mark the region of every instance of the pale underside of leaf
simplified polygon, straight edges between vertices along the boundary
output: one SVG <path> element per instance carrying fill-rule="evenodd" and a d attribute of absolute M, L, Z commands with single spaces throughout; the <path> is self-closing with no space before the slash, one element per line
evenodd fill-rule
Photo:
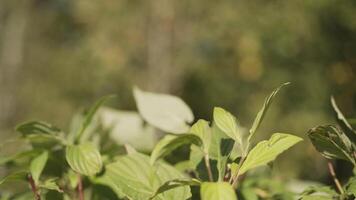
<path fill-rule="evenodd" d="M 189 129 L 189 125 L 194 119 L 193 113 L 183 100 L 175 96 L 170 95 L 166 94 L 162 94 L 147 92 L 143 91 L 136 87 L 135 87 L 133 91 L 138 110 L 144 120 L 155 127 L 160 129 L 166 132 L 178 134 L 187 133 Z"/>

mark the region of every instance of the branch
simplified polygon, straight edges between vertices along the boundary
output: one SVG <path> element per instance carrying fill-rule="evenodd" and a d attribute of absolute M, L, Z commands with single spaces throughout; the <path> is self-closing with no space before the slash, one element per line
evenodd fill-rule
<path fill-rule="evenodd" d="M 41 200 L 41 198 L 39 192 L 37 188 L 34 180 L 33 179 L 31 174 L 28 174 L 28 178 L 27 176 L 30 185 L 31 187 L 31 189 L 34 195 L 35 199 L 36 200 Z"/>
<path fill-rule="evenodd" d="M 333 166 L 331 162 L 332 161 L 328 161 L 328 165 L 329 171 L 337 188 L 341 194 L 344 194 L 344 191 L 338 179 L 337 179 L 335 171 Z"/>
<path fill-rule="evenodd" d="M 211 168 L 209 158 L 210 157 L 206 154 L 204 157 L 205 163 L 207 169 L 209 180 L 209 181 L 213 181 L 213 177 Z"/>
<path fill-rule="evenodd" d="M 80 174 L 78 174 L 78 185 L 77 187 L 79 200 L 84 200 L 84 194 L 83 187 L 82 178 Z"/>

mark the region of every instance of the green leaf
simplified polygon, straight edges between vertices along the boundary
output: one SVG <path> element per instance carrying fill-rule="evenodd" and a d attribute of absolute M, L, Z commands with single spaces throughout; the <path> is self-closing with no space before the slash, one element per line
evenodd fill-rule
<path fill-rule="evenodd" d="M 235 116 L 234 116 L 229 112 L 219 107 L 215 107 L 213 113 L 214 122 L 218 127 L 220 129 L 228 136 L 230 137 L 239 143 L 241 143 L 241 136 L 237 128 L 237 122 Z"/>
<path fill-rule="evenodd" d="M 338 107 L 336 103 L 334 98 L 332 96 L 331 98 L 331 102 L 333 109 L 335 117 L 339 125 L 350 140 L 355 144 L 356 144 L 356 132 L 352 127 Z"/>
<path fill-rule="evenodd" d="M 177 148 L 183 145 L 188 144 L 194 144 L 200 146 L 202 145 L 202 141 L 201 141 L 200 137 L 197 136 L 192 134 L 183 134 L 179 135 L 167 135 L 162 139 L 158 142 L 151 154 L 151 165 L 159 159 L 162 158 L 170 153 Z"/>
<path fill-rule="evenodd" d="M 32 158 L 38 155 L 41 151 L 38 149 L 34 149 L 30 150 L 21 152 L 18 153 L 13 155 L 0 157 L 0 165 L 2 165 L 13 161 L 16 162 L 20 160 L 24 160 L 27 161 L 27 160 Z"/>
<path fill-rule="evenodd" d="M 241 175 L 243 174 L 247 171 L 256 167 L 264 165 L 274 160 L 280 154 L 284 151 L 291 147 L 302 140 L 302 138 L 293 135 L 281 133 L 274 133 L 269 140 L 265 140 L 260 142 L 250 151 L 242 165 L 239 171 L 240 176 Z"/>
<path fill-rule="evenodd" d="M 308 136 L 316 149 L 318 151 L 325 157 L 329 159 L 341 159 L 349 161 L 355 164 L 355 162 L 351 155 L 352 151 L 351 143 L 349 139 L 345 136 L 343 132 L 339 131 L 336 127 L 330 126 L 320 126 L 312 129 L 308 132 Z"/>
<path fill-rule="evenodd" d="M 260 125 L 268 109 L 277 93 L 285 86 L 291 84 L 288 82 L 281 85 L 277 88 L 266 98 L 262 108 L 261 108 L 257 114 L 257 115 L 249 132 L 250 132 L 249 136 L 248 137 L 248 142 L 252 141 L 251 140 L 251 139 Z"/>
<path fill-rule="evenodd" d="M 89 143 L 82 143 L 84 144 L 77 145 L 73 145 L 67 146 L 66 151 L 66 159 L 70 167 L 75 171 L 81 174 L 89 176 L 94 175 L 102 170 L 102 161 L 101 156 L 99 152 L 93 144 Z"/>
<path fill-rule="evenodd" d="M 53 190 L 58 192 L 63 193 L 63 190 L 61 189 L 60 188 L 56 182 L 57 179 L 58 181 L 58 178 L 50 178 L 46 180 L 44 180 L 46 181 L 38 185 L 40 186 L 37 187 L 49 190 Z"/>
<path fill-rule="evenodd" d="M 32 160 L 30 164 L 30 172 L 32 176 L 32 177 L 36 184 L 38 184 L 40 176 L 47 162 L 48 158 L 48 153 L 49 152 L 45 151 L 44 152 Z"/>
<path fill-rule="evenodd" d="M 171 166 L 162 162 L 158 162 L 154 165 L 150 165 L 150 159 L 148 156 L 138 153 L 128 154 L 130 155 L 119 156 L 116 161 L 106 166 L 106 170 L 103 176 L 96 179 L 96 182 L 106 185 L 112 188 L 119 197 L 126 197 L 129 199 L 145 200 L 151 198 L 159 188 L 162 185 L 168 181 L 173 180 L 186 178 L 183 174 Z M 180 199 L 184 200 L 191 197 L 190 188 L 187 186 L 183 186 L 166 191 L 156 196 L 153 200 L 175 200 Z"/>
<path fill-rule="evenodd" d="M 173 179 L 175 180 L 170 180 L 166 182 L 158 188 L 158 189 L 155 193 L 150 199 L 152 199 L 158 195 L 169 190 L 179 187 L 186 186 L 198 186 L 202 183 L 199 180 L 195 179 Z"/>
<path fill-rule="evenodd" d="M 237 200 L 237 197 L 234 191 L 234 190 L 230 184 L 226 182 L 203 182 L 200 190 L 201 196 L 201 200 Z"/>
<path fill-rule="evenodd" d="M 16 172 L 8 175 L 0 180 L 0 185 L 6 182 L 11 181 L 23 180 L 25 181 L 27 177 L 28 173 L 29 172 L 23 171 L 19 171 L 21 172 Z"/>
<path fill-rule="evenodd" d="M 209 122 L 205 120 L 201 119 L 200 119 L 194 124 L 193 124 L 189 132 L 194 134 L 200 137 L 203 143 L 203 149 L 205 153 L 208 153 L 211 141 L 211 129 L 209 126 Z"/>
<path fill-rule="evenodd" d="M 100 106 L 104 103 L 110 98 L 114 97 L 114 95 L 109 95 L 107 96 L 101 97 L 100 99 L 91 106 L 84 116 L 83 122 L 81 124 L 77 134 L 76 133 L 77 138 L 76 139 L 77 141 L 80 140 L 81 137 L 86 129 L 90 124 L 92 122 L 93 118 Z"/>
<path fill-rule="evenodd" d="M 61 131 L 60 129 L 48 123 L 40 121 L 29 121 L 31 122 L 26 122 L 19 125 L 15 128 L 16 130 L 17 131 L 21 133 L 24 136 L 32 134 L 43 134 L 58 135 Z"/>
<path fill-rule="evenodd" d="M 184 101 L 177 97 L 171 95 L 154 93 L 148 92 L 143 91 L 136 87 L 135 87 L 133 91 L 136 102 L 137 107 L 140 113 L 144 120 L 155 127 L 160 129 L 166 132 L 178 134 L 187 133 L 189 129 L 188 123 L 190 123 L 195 119 L 191 110 Z"/>

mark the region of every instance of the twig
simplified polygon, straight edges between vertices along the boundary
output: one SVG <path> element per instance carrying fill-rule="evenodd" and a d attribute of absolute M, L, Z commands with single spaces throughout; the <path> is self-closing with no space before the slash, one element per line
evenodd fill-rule
<path fill-rule="evenodd" d="M 205 163 L 207 169 L 209 180 L 209 181 L 213 181 L 213 177 L 211 168 L 209 158 L 210 157 L 206 154 L 204 157 Z"/>
<path fill-rule="evenodd" d="M 344 194 L 344 191 L 338 179 L 337 179 L 335 171 L 333 166 L 331 162 L 329 161 L 328 160 L 328 165 L 329 171 L 337 188 L 341 194 Z"/>
<path fill-rule="evenodd" d="M 34 179 L 33 179 L 31 174 L 28 174 L 28 178 L 27 176 L 30 185 L 31 187 L 31 189 L 34 195 L 35 199 L 36 200 L 41 200 L 41 198 L 38 190 L 35 183 Z"/>
<path fill-rule="evenodd" d="M 78 174 L 78 185 L 77 187 L 79 200 L 84 200 L 84 196 L 83 187 L 82 178 L 80 174 Z"/>
<path fill-rule="evenodd" d="M 230 182 L 235 189 L 237 187 L 237 183 L 239 175 L 239 172 L 242 165 L 246 157 L 242 157 L 239 162 L 238 164 L 238 168 L 235 174 L 232 175 L 230 179 Z"/>

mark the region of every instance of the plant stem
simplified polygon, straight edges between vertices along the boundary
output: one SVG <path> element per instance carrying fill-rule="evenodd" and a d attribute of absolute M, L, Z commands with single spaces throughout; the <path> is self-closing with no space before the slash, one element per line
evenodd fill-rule
<path fill-rule="evenodd" d="M 31 187 L 31 189 L 34 195 L 35 199 L 36 200 L 41 200 L 41 198 L 39 192 L 37 188 L 34 180 L 33 179 L 31 174 L 28 175 L 28 180 Z"/>
<path fill-rule="evenodd" d="M 337 188 L 341 194 L 344 194 L 344 191 L 338 179 L 337 179 L 335 171 L 333 166 L 331 162 L 329 161 L 328 160 L 328 165 L 329 171 Z"/>
<path fill-rule="evenodd" d="M 238 164 L 238 168 L 235 174 L 231 176 L 230 180 L 230 184 L 232 180 L 232 185 L 234 188 L 237 187 L 237 183 L 239 175 L 239 172 L 242 165 L 246 157 L 242 157 L 239 162 Z"/>
<path fill-rule="evenodd" d="M 84 196 L 83 187 L 82 178 L 80 174 L 78 174 L 78 188 L 77 186 L 79 200 L 84 200 Z"/>
<path fill-rule="evenodd" d="M 213 177 L 211 168 L 208 154 L 205 154 L 204 158 L 206 167 L 207 169 L 209 180 L 209 181 L 213 181 Z"/>

